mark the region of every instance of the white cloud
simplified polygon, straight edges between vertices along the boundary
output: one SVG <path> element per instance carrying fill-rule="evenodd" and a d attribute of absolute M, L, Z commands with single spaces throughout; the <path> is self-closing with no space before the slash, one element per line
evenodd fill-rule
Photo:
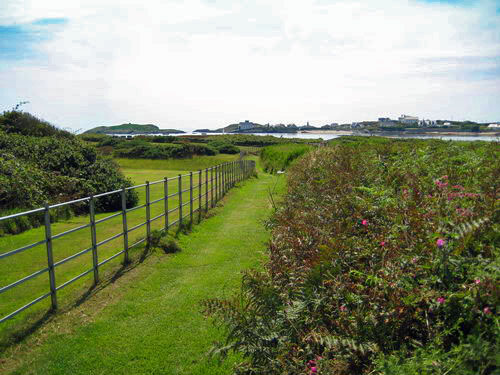
<path fill-rule="evenodd" d="M 245 119 L 263 122 L 311 122 L 317 124 L 352 121 L 409 113 L 434 118 L 454 117 L 486 121 L 500 118 L 500 109 L 491 104 L 500 97 L 500 18 L 494 9 L 494 1 L 479 1 L 473 6 L 464 7 L 399 0 L 353 1 L 346 0 L 256 1 L 252 3 L 185 1 L 149 1 L 142 4 L 135 1 L 26 1 L 4 0 L 0 6 L 0 25 L 22 24 L 42 18 L 68 18 L 68 23 L 53 35 L 52 39 L 37 46 L 41 57 L 13 68 L 0 69 L 0 78 L 10 89 L 8 94 L 0 94 L 0 105 L 7 109 L 18 101 L 27 99 L 33 102 L 28 109 L 50 121 L 76 128 L 132 121 L 188 129 L 219 126 Z"/>

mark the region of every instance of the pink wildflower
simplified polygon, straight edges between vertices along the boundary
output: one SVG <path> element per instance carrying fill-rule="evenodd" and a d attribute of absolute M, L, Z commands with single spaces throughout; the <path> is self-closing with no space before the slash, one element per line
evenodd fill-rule
<path fill-rule="evenodd" d="M 361 223 L 362 225 L 366 226 L 368 224 L 367 220 L 363 219 Z"/>
<path fill-rule="evenodd" d="M 340 307 L 340 311 L 344 311 L 343 312 L 347 310 L 347 307 L 345 305 L 341 305 Z"/>
<path fill-rule="evenodd" d="M 476 284 L 480 284 L 481 282 L 481 280 L 479 279 L 475 279 L 474 283 Z"/>
<path fill-rule="evenodd" d="M 385 246 L 386 242 L 385 241 L 381 241 L 380 244 L 380 246 L 383 246 L 381 247 Z"/>
<path fill-rule="evenodd" d="M 483 313 L 486 314 L 491 314 L 491 311 L 489 307 L 486 307 L 483 309 Z"/>
<path fill-rule="evenodd" d="M 311 367 L 311 373 L 317 373 L 317 368 L 315 367 Z"/>
<path fill-rule="evenodd" d="M 438 248 L 442 248 L 445 244 L 445 240 L 444 240 L 440 238 L 440 240 L 439 238 L 436 242 Z"/>
<path fill-rule="evenodd" d="M 436 301 L 438 302 L 436 303 L 443 304 L 445 302 L 445 298 L 441 297 L 438 297 Z"/>
<path fill-rule="evenodd" d="M 413 257 L 411 261 L 413 264 L 417 263 L 417 258 L 415 257 L 414 258 Z"/>

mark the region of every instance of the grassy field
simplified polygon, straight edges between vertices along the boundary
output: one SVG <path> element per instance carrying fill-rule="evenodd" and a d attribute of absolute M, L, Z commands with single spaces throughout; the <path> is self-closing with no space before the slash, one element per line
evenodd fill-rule
<path fill-rule="evenodd" d="M 264 248 L 269 236 L 262 225 L 272 209 L 268 198 L 269 190 L 283 187 L 283 177 L 261 174 L 258 178 L 244 182 L 242 188 L 231 191 L 223 202 L 223 207 L 217 208 L 217 214 L 203 221 L 188 235 L 181 235 L 178 241 L 182 251 L 173 255 L 155 253 L 134 269 L 89 299 L 81 305 L 58 317 L 19 346 L 11 349 L 5 353 L 3 366 L 6 373 L 23 374 L 228 374 L 235 358 L 231 357 L 222 363 L 206 356 L 212 342 L 223 334 L 213 327 L 212 323 L 201 316 L 199 303 L 206 298 L 227 296 L 237 288 L 241 279 L 240 271 L 256 265 L 262 256 L 259 250 Z"/>
<path fill-rule="evenodd" d="M 236 156 L 221 155 L 217 157 L 208 156 L 191 159 L 163 160 L 118 160 L 124 174 L 132 179 L 135 184 L 143 184 L 146 180 L 153 181 L 188 173 L 192 170 L 196 170 L 236 159 Z M 4 286 L 47 266 L 47 258 L 45 245 L 40 245 L 0 261 L 0 285 Z M 48 291 L 48 275 L 43 274 L 1 294 L 0 316 L 4 316 Z M 27 330 L 40 319 L 44 319 L 50 304 L 50 297 L 46 299 L 10 320 L 0 325 L 0 350 L 13 342 L 19 334 Z M 54 262 L 56 262 L 91 246 L 90 228 L 86 228 L 53 241 Z M 93 277 L 90 273 L 67 287 L 58 291 L 58 301 L 63 310 L 71 306 L 91 289 Z M 89 252 L 56 268 L 56 285 L 60 285 L 90 268 L 92 264 L 92 254 Z M 44 228 L 40 227 L 17 235 L 0 237 L 0 246 L 2 252 L 14 249 L 44 239 Z M 97 241 L 101 241 L 122 231 L 122 220 L 119 216 L 97 225 Z M 63 222 L 54 223 L 51 228 L 54 235 L 89 222 L 89 216 L 78 216 Z M 99 248 L 99 261 L 104 260 L 123 248 L 123 238 L 119 237 Z M 100 273 L 105 277 L 113 274 L 120 269 L 123 256 L 119 256 L 101 267 Z M 145 221 L 145 207 L 128 213 L 129 228 Z M 144 226 L 129 234 L 129 243 L 133 244 L 139 239 L 145 237 L 146 230 Z M 151 185 L 151 200 L 157 199 L 163 196 L 163 184 Z M 151 218 L 163 212 L 163 200 L 151 206 Z M 136 260 L 142 257 L 144 248 L 139 246 L 130 251 L 132 258 Z M 178 181 L 170 181 L 169 186 L 169 194 L 177 193 L 178 189 Z M 162 217 L 152 224 L 152 229 L 160 229 L 165 225 Z M 169 209 L 178 206 L 178 197 L 171 197 L 169 201 Z M 194 197 L 198 197 L 198 173 L 194 177 Z M 145 187 L 138 189 L 141 205 L 145 200 Z M 179 218 L 176 210 L 169 215 L 170 223 Z M 183 178 L 183 189 L 188 187 L 188 178 Z M 110 213 L 96 215 L 97 219 L 110 215 Z M 189 205 L 184 207 L 183 215 L 189 211 Z M 199 202 L 195 201 L 194 209 L 198 208 Z M 202 208 L 206 202 L 202 196 Z M 204 174 L 201 182 L 205 182 Z M 206 187 L 202 187 L 203 195 Z"/>

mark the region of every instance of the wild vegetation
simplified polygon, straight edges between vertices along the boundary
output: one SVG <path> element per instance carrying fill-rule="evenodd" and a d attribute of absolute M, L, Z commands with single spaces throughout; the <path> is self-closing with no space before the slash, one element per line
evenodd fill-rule
<path fill-rule="evenodd" d="M 240 152 L 239 148 L 230 143 L 220 140 L 210 140 L 205 143 L 197 142 L 199 143 L 191 142 L 183 138 L 171 136 L 137 136 L 131 139 L 91 134 L 85 134 L 80 137 L 88 142 L 94 142 L 101 152 L 121 158 L 163 159 L 179 158 L 189 158 L 194 156 L 211 155 L 216 155 L 220 153 L 229 154 L 236 154 Z"/>
<path fill-rule="evenodd" d="M 312 149 L 312 146 L 301 144 L 284 144 L 280 145 L 268 146 L 261 149 L 260 158 L 264 171 L 272 173 L 286 169 L 293 161 Z"/>
<path fill-rule="evenodd" d="M 244 358 L 234 369 L 234 374 L 448 374 L 498 374 L 500 346 L 498 309 L 500 302 L 499 212 L 500 154 L 499 143 L 475 142 L 470 143 L 350 137 L 333 142 L 331 147 L 318 148 L 299 159 L 288 171 L 288 193 L 268 224 L 273 236 L 268 249 L 269 258 L 263 271 L 254 270 L 245 273 L 240 293 L 229 299 L 212 299 L 205 302 L 205 312 L 225 328 L 226 339 L 214 348 L 214 352 L 224 355 L 234 351 Z"/>
<path fill-rule="evenodd" d="M 4 215 L 42 206 L 46 202 L 53 204 L 131 185 L 130 181 L 123 176 L 118 167 L 111 159 L 101 156 L 94 147 L 83 142 L 72 134 L 24 112 L 14 110 L 5 112 L 0 117 L 0 215 Z M 42 220 L 42 214 L 29 216 L 0 222 L 0 235 L 7 233 L 17 233 L 38 225 Z M 101 198 L 96 203 L 96 207 L 99 212 L 116 210 L 121 204 L 119 199 Z M 81 206 L 76 206 L 76 212 L 70 212 L 63 210 L 54 213 L 53 219 L 64 218 L 85 208 L 83 202 Z M 133 207 L 137 202 L 137 195 L 131 193 L 126 204 Z"/>

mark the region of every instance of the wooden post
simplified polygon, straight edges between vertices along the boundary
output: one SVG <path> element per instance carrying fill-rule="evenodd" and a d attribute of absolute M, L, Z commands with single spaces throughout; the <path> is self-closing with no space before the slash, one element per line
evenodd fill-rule
<path fill-rule="evenodd" d="M 128 232 L 126 204 L 126 189 L 127 188 L 123 187 L 121 193 L 122 218 L 123 233 L 124 249 L 124 264 L 128 264 L 130 261 L 129 257 L 128 240 Z"/>
<path fill-rule="evenodd" d="M 209 176 L 208 167 L 205 171 L 205 194 L 206 192 L 205 199 L 205 211 L 208 212 L 208 185 L 209 187 L 208 180 L 208 174 Z"/>
<path fill-rule="evenodd" d="M 151 224 L 150 217 L 151 219 L 150 206 L 150 182 L 146 180 L 146 222 L 147 238 L 147 242 L 148 246 L 150 245 L 151 229 Z"/>
<path fill-rule="evenodd" d="M 165 212 L 164 228 L 165 232 L 167 232 L 169 228 L 169 215 L 168 210 L 169 212 L 168 197 L 169 193 L 168 192 L 168 178 L 166 177 L 164 177 L 164 214 Z"/>
<path fill-rule="evenodd" d="M 182 225 L 182 177 L 180 173 L 178 176 L 178 188 L 179 206 L 179 229 Z"/>
<path fill-rule="evenodd" d="M 190 175 L 190 223 L 192 226 L 193 220 L 193 173 L 191 170 Z"/>
<path fill-rule="evenodd" d="M 98 259 L 97 248 L 96 224 L 95 221 L 95 199 L 92 195 L 89 202 L 90 222 L 91 235 L 92 251 L 93 267 L 94 283 L 96 286 L 99 281 Z"/>
<path fill-rule="evenodd" d="M 202 170 L 199 170 L 198 183 L 198 199 L 199 203 L 198 208 L 198 215 L 199 219 L 198 222 L 201 222 L 202 201 Z"/>
<path fill-rule="evenodd" d="M 45 203 L 45 210 L 44 214 L 45 224 L 45 233 L 46 243 L 47 257 L 49 280 L 49 284 L 51 296 L 51 304 L 52 310 L 57 310 L 57 297 L 56 293 L 55 272 L 53 257 L 51 227 L 49 206 L 48 203 Z"/>

